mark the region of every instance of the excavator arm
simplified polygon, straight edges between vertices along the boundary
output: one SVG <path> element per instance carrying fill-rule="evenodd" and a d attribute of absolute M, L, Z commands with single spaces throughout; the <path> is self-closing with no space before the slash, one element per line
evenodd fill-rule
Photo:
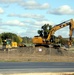
<path fill-rule="evenodd" d="M 69 45 L 72 45 L 72 35 L 74 28 L 74 23 L 73 19 L 71 19 L 69 20 L 64 22 L 53 27 L 48 35 L 47 39 L 45 40 L 48 41 L 49 41 L 52 35 L 58 30 L 67 26 L 69 26 L 69 31 L 70 29 L 69 34 L 69 43 L 68 41 Z"/>
<path fill-rule="evenodd" d="M 53 27 L 48 35 L 47 39 L 45 40 L 50 40 L 51 36 L 52 35 L 58 30 L 67 26 L 68 26 L 68 23 L 61 23 L 63 24 L 59 24 Z"/>

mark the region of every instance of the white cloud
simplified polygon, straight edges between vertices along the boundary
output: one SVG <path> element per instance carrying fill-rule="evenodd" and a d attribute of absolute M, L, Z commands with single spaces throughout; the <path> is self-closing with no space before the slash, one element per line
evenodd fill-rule
<path fill-rule="evenodd" d="M 45 24 L 53 25 L 55 24 L 51 21 L 46 20 L 38 21 L 26 20 L 22 22 L 27 23 L 27 25 L 32 26 L 34 27 L 32 28 L 41 28 L 41 26 L 43 26 Z"/>
<path fill-rule="evenodd" d="M 74 8 L 73 10 L 70 6 L 66 5 L 64 5 L 60 7 L 51 11 L 48 11 L 49 14 L 62 15 L 74 15 Z"/>
<path fill-rule="evenodd" d="M 18 26 L 22 26 L 26 25 L 22 22 L 18 20 L 10 20 L 5 23 L 7 25 L 12 25 Z"/>
<path fill-rule="evenodd" d="M 27 20 L 23 21 L 29 29 L 31 27 L 34 29 L 40 29 L 42 25 L 43 26 L 44 24 L 48 24 L 53 26 L 54 24 L 52 21 L 46 20 L 39 21 L 35 20 L 37 21 L 30 20 Z"/>
<path fill-rule="evenodd" d="M 0 3 L 13 3 L 23 1 L 21 0 L 0 0 Z"/>
<path fill-rule="evenodd" d="M 0 3 L 11 4 L 12 3 L 16 3 L 25 8 L 26 9 L 45 9 L 49 8 L 49 4 L 47 3 L 41 4 L 37 2 L 34 0 L 0 0 Z"/>
<path fill-rule="evenodd" d="M 0 14 L 4 13 L 4 11 L 0 6 Z"/>
<path fill-rule="evenodd" d="M 16 14 L 12 13 L 7 16 L 15 16 L 13 17 L 18 16 Z"/>
<path fill-rule="evenodd" d="M 49 8 L 49 4 L 47 3 L 41 4 L 37 2 L 34 0 L 29 0 L 24 2 L 18 3 L 26 9 L 45 9 Z"/>
<path fill-rule="evenodd" d="M 17 17 L 26 18 L 30 18 L 38 20 L 43 20 L 44 18 L 44 16 L 39 14 L 33 14 L 29 13 L 25 14 L 27 13 L 22 14 L 18 14 L 12 13 L 7 16 L 13 17 Z"/>
<path fill-rule="evenodd" d="M 41 8 L 45 9 L 49 8 L 49 4 L 48 3 L 44 3 L 41 7 Z"/>
<path fill-rule="evenodd" d="M 53 25 L 53 22 L 49 21 L 37 21 L 36 20 L 35 25 L 40 26 L 44 25 L 45 24 Z"/>
<path fill-rule="evenodd" d="M 27 29 L 27 27 L 24 27 L 27 25 L 23 24 L 25 23 L 18 20 L 9 20 L 5 22 L 0 23 L 2 24 L 1 25 L 0 33 L 7 32 L 9 32 L 17 34 L 22 32 L 25 33 Z M 21 36 L 22 36 L 22 35 L 21 34 Z M 24 35 L 23 34 L 23 36 L 24 36 Z"/>

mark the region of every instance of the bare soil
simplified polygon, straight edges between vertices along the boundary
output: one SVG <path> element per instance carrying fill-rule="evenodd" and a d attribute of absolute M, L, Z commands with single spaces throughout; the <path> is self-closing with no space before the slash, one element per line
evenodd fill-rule
<path fill-rule="evenodd" d="M 57 49 L 52 48 L 38 47 L 32 48 L 34 47 L 20 47 L 22 48 L 10 49 L 7 51 L 0 50 L 0 61 L 7 61 L 12 62 L 10 61 L 15 62 L 74 62 L 74 53 L 71 51 L 60 48 L 59 50 L 59 48 Z"/>

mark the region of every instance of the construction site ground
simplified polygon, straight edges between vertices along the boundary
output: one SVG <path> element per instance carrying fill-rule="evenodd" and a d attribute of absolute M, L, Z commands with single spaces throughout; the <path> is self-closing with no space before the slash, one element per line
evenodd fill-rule
<path fill-rule="evenodd" d="M 7 61 L 8 62 L 74 62 L 74 48 L 65 48 L 63 47 L 55 49 L 51 47 L 50 48 L 40 47 L 17 47 L 19 48 L 14 48 L 6 50 L 7 49 L 3 50 L 1 48 L 0 53 L 0 61 L 3 62 Z"/>

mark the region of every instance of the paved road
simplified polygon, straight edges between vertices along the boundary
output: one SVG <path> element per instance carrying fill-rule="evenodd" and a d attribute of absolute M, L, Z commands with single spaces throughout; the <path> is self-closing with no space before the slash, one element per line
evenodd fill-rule
<path fill-rule="evenodd" d="M 29 72 L 29 73 L 32 72 L 74 72 L 74 63 L 66 63 L 60 62 L 56 63 L 52 62 L 48 63 L 50 62 L 0 62 L 0 73 L 3 72 L 26 72 L 24 73 Z"/>

